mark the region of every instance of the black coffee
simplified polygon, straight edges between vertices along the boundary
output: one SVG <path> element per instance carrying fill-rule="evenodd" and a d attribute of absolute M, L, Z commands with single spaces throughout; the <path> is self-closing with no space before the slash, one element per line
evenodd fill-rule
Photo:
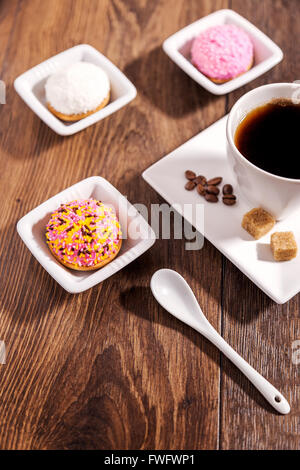
<path fill-rule="evenodd" d="M 300 106 L 287 99 L 276 99 L 251 111 L 243 120 L 239 125 L 235 134 L 235 145 L 245 158 L 258 167 L 273 174 L 289 178 L 300 179 L 300 147 L 299 143 L 300 127 Z"/>

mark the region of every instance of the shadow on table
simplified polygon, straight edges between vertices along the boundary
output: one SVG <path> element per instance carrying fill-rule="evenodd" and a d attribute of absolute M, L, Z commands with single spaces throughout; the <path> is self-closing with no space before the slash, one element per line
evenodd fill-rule
<path fill-rule="evenodd" d="M 29 321 L 32 322 L 34 318 L 42 316 L 47 312 L 51 314 L 54 306 L 59 306 L 65 303 L 71 297 L 44 269 L 25 246 L 17 233 L 15 223 L 12 223 L 4 229 L 0 231 L 1 243 L 5 248 L 1 257 L 1 287 L 5 295 L 4 310 L 8 309 L 11 316 L 15 318 L 15 321 L 19 326 Z M 34 308 L 30 311 L 30 315 L 24 314 L 31 303 L 33 297 L 38 300 L 39 308 Z M 16 296 L 18 300 L 12 303 L 10 299 L 16 299 Z"/>
<path fill-rule="evenodd" d="M 220 97 L 213 95 L 200 86 L 171 61 L 164 52 L 161 45 L 145 55 L 140 57 L 127 65 L 124 70 L 125 75 L 134 83 L 138 91 L 163 112 L 175 118 L 189 114 L 199 108 L 203 109 L 211 103 L 217 101 Z"/>
<path fill-rule="evenodd" d="M 191 336 L 189 327 L 172 316 L 159 305 L 153 297 L 149 298 L 149 287 L 135 286 L 120 293 L 120 301 L 123 307 L 128 311 L 150 323 L 155 324 L 159 324 L 168 328 L 171 328 L 178 332 L 180 332 L 192 340 L 195 346 L 200 348 L 201 352 L 203 352 L 220 367 L 220 357 L 212 347 L 210 342 L 202 336 L 202 340 L 200 343 L 197 339 L 199 333 L 195 332 L 195 336 Z M 235 367 L 231 363 L 226 357 L 221 355 L 221 363 L 222 371 L 234 382 L 258 405 L 274 415 L 279 415 L 268 403 L 246 377 Z"/>
<path fill-rule="evenodd" d="M 50 148 L 55 147 L 61 144 L 64 138 L 58 135 L 53 131 L 27 106 L 14 90 L 12 84 L 8 84 L 6 90 L 6 104 L 0 106 L 1 134 L 6 136 L 1 141 L 1 146 L 4 152 L 20 160 L 25 160 L 39 156 Z"/>
<path fill-rule="evenodd" d="M 250 324 L 255 321 L 266 312 L 276 306 L 276 303 L 273 301 L 262 291 L 245 275 L 234 265 L 230 261 L 223 257 L 223 311 L 225 315 L 230 317 L 236 322 L 242 324 Z"/>

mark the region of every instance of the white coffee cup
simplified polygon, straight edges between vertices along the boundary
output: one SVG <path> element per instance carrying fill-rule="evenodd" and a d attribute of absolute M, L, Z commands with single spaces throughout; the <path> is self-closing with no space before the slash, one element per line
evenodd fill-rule
<path fill-rule="evenodd" d="M 261 86 L 243 95 L 235 104 L 230 112 L 227 123 L 227 147 L 229 163 L 236 176 L 240 192 L 246 197 L 252 207 L 261 207 L 268 211 L 278 220 L 285 218 L 295 211 L 300 209 L 300 179 L 292 179 L 274 175 L 256 166 L 247 160 L 239 151 L 235 145 L 234 138 L 235 132 L 239 124 L 250 111 L 270 101 L 275 98 L 286 98 L 291 99 L 295 102 L 299 102 L 300 94 L 300 88 L 299 83 L 279 83 Z M 283 155 L 282 159 L 294 158 L 298 158 L 299 153 L 299 149 L 295 149 L 294 155 Z"/>

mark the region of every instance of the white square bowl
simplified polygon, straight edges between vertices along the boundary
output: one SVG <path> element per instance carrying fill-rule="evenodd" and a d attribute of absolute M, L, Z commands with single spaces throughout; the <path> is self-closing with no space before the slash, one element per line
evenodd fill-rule
<path fill-rule="evenodd" d="M 242 86 L 266 72 L 280 62 L 283 57 L 283 52 L 271 39 L 246 19 L 232 10 L 228 9 L 222 9 L 204 17 L 182 29 L 165 40 L 163 44 L 163 49 L 168 56 L 186 73 L 204 88 L 216 95 L 222 95 L 230 92 Z M 254 47 L 254 64 L 252 68 L 240 76 L 222 84 L 216 84 L 198 70 L 190 61 L 190 50 L 193 39 L 206 29 L 219 24 L 233 24 L 244 30 L 251 37 Z"/>
<path fill-rule="evenodd" d="M 102 177 L 94 176 L 83 180 L 59 193 L 34 209 L 18 221 L 17 230 L 21 238 L 30 251 L 49 274 L 67 291 L 71 293 L 80 293 L 103 281 L 130 263 L 151 247 L 155 241 L 155 234 L 146 221 L 118 190 Z M 114 207 L 120 222 L 123 235 L 122 247 L 117 257 L 108 264 L 98 270 L 92 271 L 76 271 L 65 267 L 52 256 L 46 242 L 45 229 L 51 214 L 61 204 L 77 199 L 87 199 L 92 197 Z"/>
<path fill-rule="evenodd" d="M 64 136 L 73 134 L 84 129 L 108 116 L 123 107 L 135 98 L 137 92 L 135 87 L 127 78 L 112 62 L 90 45 L 85 44 L 81 44 L 66 50 L 52 57 L 22 74 L 14 82 L 14 86 L 16 91 L 29 107 L 54 131 L 58 134 Z M 97 112 L 92 114 L 87 117 L 75 122 L 65 122 L 60 120 L 49 111 L 46 105 L 45 92 L 45 84 L 48 77 L 61 68 L 79 61 L 85 61 L 100 66 L 108 74 L 111 85 L 111 96 L 109 104 Z"/>

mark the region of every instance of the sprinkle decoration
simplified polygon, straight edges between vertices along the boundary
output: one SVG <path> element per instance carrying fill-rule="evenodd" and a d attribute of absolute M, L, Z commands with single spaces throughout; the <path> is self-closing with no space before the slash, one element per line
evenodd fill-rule
<path fill-rule="evenodd" d="M 122 234 L 119 222 L 113 209 L 94 199 L 76 200 L 62 205 L 53 213 L 46 227 L 46 235 L 47 243 L 52 252 L 64 263 L 79 267 L 91 267 L 99 264 L 113 255 L 118 250 Z"/>

